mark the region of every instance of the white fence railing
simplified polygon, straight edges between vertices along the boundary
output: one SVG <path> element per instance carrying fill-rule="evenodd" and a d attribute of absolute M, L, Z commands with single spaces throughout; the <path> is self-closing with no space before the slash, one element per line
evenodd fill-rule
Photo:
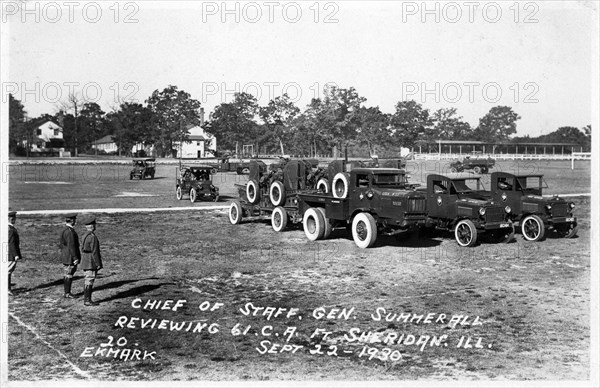
<path fill-rule="evenodd" d="M 574 152 L 571 154 L 484 154 L 471 157 L 476 158 L 483 158 L 490 157 L 497 160 L 591 160 L 591 153 L 587 152 Z M 450 160 L 463 159 L 467 154 L 457 154 L 443 153 L 439 154 L 435 153 L 415 153 L 414 156 L 415 160 Z"/>

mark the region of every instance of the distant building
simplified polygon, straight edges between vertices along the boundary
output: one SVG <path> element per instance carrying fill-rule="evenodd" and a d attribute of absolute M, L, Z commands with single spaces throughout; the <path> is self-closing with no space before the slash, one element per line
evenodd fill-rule
<path fill-rule="evenodd" d="M 103 151 L 107 153 L 117 153 L 118 151 L 117 145 L 113 139 L 112 135 L 107 135 L 93 142 L 91 146 L 92 149 L 96 149 L 99 151 Z"/>
<path fill-rule="evenodd" d="M 216 138 L 212 135 L 205 132 L 204 128 L 198 125 L 188 125 L 187 127 L 189 134 L 189 140 L 184 142 L 180 146 L 179 142 L 174 142 L 173 146 L 176 151 L 176 157 L 187 158 L 196 158 L 213 157 L 215 153 L 217 144 Z"/>
<path fill-rule="evenodd" d="M 30 151 L 35 154 L 53 154 L 62 156 L 65 150 L 64 146 L 65 144 L 63 136 L 63 128 L 51 120 L 43 119 L 37 123 L 33 123 L 33 138 L 30 145 L 31 146 Z M 23 145 L 27 147 L 27 141 L 23 141 Z"/>

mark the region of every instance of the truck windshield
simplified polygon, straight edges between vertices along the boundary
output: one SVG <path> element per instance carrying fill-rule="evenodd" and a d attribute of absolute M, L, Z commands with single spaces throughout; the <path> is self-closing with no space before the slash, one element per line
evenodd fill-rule
<path fill-rule="evenodd" d="M 378 187 L 401 187 L 405 186 L 407 182 L 405 174 L 373 174 L 373 186 Z"/>
<path fill-rule="evenodd" d="M 462 180 L 456 180 L 452 181 L 452 185 L 450 194 L 469 193 L 483 189 L 482 188 L 479 179 L 464 179 Z"/>
<path fill-rule="evenodd" d="M 541 176 L 531 176 L 529 177 L 520 177 L 517 179 L 518 183 L 517 185 L 517 189 L 522 191 L 537 194 L 541 194 L 542 189 L 548 187 L 545 182 Z"/>

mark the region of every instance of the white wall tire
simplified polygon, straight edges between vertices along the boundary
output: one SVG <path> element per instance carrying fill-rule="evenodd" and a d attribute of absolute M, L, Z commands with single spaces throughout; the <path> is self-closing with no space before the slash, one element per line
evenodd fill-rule
<path fill-rule="evenodd" d="M 275 232 L 282 232 L 287 227 L 288 219 L 287 211 L 283 207 L 279 206 L 272 211 L 271 217 L 271 221 L 272 227 Z"/>
<path fill-rule="evenodd" d="M 528 241 L 538 241 L 543 239 L 545 234 L 545 227 L 544 223 L 540 217 L 536 215 L 527 215 L 521 222 L 521 231 L 524 238 Z"/>
<path fill-rule="evenodd" d="M 460 247 L 471 247 L 475 245 L 478 237 L 478 233 L 476 228 L 472 221 L 467 219 L 463 219 L 458 222 L 455 227 L 455 238 Z"/>
<path fill-rule="evenodd" d="M 322 238 L 324 239 L 328 239 L 329 238 L 331 234 L 333 229 L 329 219 L 326 217 L 326 213 L 324 208 L 317 208 L 317 209 L 321 214 L 323 218 L 324 222 L 324 233 Z"/>
<path fill-rule="evenodd" d="M 311 241 L 315 241 L 323 238 L 325 230 L 325 222 L 322 215 L 320 211 L 315 208 L 310 208 L 304 213 L 303 220 L 303 227 L 306 237 Z"/>
<path fill-rule="evenodd" d="M 320 178 L 317 183 L 316 185 L 316 189 L 324 193 L 329 193 L 329 183 L 327 179 L 325 178 Z"/>
<path fill-rule="evenodd" d="M 183 192 L 182 191 L 181 186 L 177 186 L 176 191 L 176 199 L 178 200 L 182 200 L 183 196 Z"/>
<path fill-rule="evenodd" d="M 196 202 L 197 198 L 197 192 L 195 188 L 191 188 L 189 195 L 190 197 L 190 202 L 192 203 Z"/>
<path fill-rule="evenodd" d="M 348 174 L 341 172 L 335 175 L 332 184 L 332 192 L 334 198 L 343 199 L 347 198 L 349 186 Z"/>
<path fill-rule="evenodd" d="M 283 183 L 279 181 L 272 182 L 269 190 L 269 194 L 271 202 L 274 206 L 282 206 L 285 202 L 285 189 Z"/>
<path fill-rule="evenodd" d="M 247 182 L 246 187 L 246 196 L 248 200 L 251 204 L 254 204 L 258 203 L 259 199 L 259 186 L 257 181 L 253 179 Z"/>
<path fill-rule="evenodd" d="M 364 212 L 356 214 L 352 221 L 352 236 L 355 243 L 359 248 L 364 249 L 371 247 L 375 242 L 377 238 L 377 227 L 376 222 L 374 218 L 371 214 Z"/>
<path fill-rule="evenodd" d="M 229 209 L 229 220 L 232 225 L 241 224 L 243 213 L 240 201 L 233 201 Z"/>

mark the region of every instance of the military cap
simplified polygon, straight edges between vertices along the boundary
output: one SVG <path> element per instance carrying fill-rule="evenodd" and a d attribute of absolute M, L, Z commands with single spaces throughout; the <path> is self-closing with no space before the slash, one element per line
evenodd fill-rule
<path fill-rule="evenodd" d="M 76 219 L 77 215 L 77 213 L 70 213 L 65 215 L 65 219 Z"/>
<path fill-rule="evenodd" d="M 84 225 L 88 225 L 95 224 L 96 222 L 96 218 L 94 216 L 90 215 L 86 217 L 85 217 L 82 222 Z"/>
<path fill-rule="evenodd" d="M 9 217 L 16 217 L 17 212 L 15 211 L 9 211 L 8 216 Z"/>

